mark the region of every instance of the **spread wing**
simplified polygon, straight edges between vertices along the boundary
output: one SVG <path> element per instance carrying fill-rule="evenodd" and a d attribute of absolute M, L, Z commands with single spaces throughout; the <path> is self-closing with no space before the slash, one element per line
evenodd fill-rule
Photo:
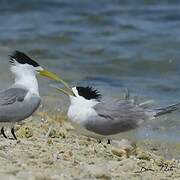
<path fill-rule="evenodd" d="M 145 121 L 148 117 L 147 112 L 146 114 L 145 109 L 133 103 L 133 101 L 129 100 L 118 100 L 120 101 L 110 100 L 112 101 L 101 102 L 96 105 L 95 105 L 94 109 L 95 109 L 98 115 L 93 119 L 89 120 L 86 126 L 87 129 L 103 135 L 109 135 L 118 133 L 136 128 L 141 122 Z"/>
<path fill-rule="evenodd" d="M 28 91 L 25 89 L 24 89 L 13 87 L 14 88 L 10 88 L 6 90 L 0 92 L 0 106 L 4 106 L 12 104 L 19 101 L 20 102 L 22 102 L 24 99 Z"/>

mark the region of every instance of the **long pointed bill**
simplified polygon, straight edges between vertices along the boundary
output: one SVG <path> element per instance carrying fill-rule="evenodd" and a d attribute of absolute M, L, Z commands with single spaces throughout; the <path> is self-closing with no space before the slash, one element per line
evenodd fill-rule
<path fill-rule="evenodd" d="M 74 94 L 72 90 L 70 92 L 58 87 L 54 86 L 51 86 L 60 92 L 68 96 L 72 95 L 73 97 L 74 95 Z"/>
<path fill-rule="evenodd" d="M 62 79 L 56 75 L 56 74 L 51 72 L 47 70 L 41 70 L 43 71 L 39 71 L 39 74 L 42 76 L 44 76 L 57 81 L 62 83 L 68 90 L 72 91 L 68 84 Z"/>

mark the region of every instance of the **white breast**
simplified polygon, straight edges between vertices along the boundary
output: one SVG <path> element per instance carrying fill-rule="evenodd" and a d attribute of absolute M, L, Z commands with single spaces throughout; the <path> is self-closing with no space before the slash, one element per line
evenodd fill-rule
<path fill-rule="evenodd" d="M 90 120 L 94 117 L 98 115 L 97 114 L 93 107 L 99 102 L 92 100 L 87 100 L 82 97 L 78 96 L 80 97 L 70 97 L 71 103 L 71 104 L 68 111 L 68 116 L 71 121 L 78 124 L 85 125 L 86 122 Z"/>

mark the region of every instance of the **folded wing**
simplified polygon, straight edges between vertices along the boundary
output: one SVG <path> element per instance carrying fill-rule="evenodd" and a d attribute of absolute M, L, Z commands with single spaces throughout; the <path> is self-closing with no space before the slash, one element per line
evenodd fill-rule
<path fill-rule="evenodd" d="M 28 91 L 26 89 L 16 88 L 10 88 L 6 90 L 0 92 L 0 106 L 6 106 L 12 104 L 13 104 L 19 101 L 20 102 L 22 102 L 24 99 Z"/>
<path fill-rule="evenodd" d="M 0 92 L 0 122 L 17 122 L 23 120 L 28 117 L 37 109 L 39 105 L 41 100 L 40 97 L 38 97 L 34 96 L 27 100 L 25 98 L 28 92 L 26 89 L 18 87 L 12 87 L 8 89 Z"/>
<path fill-rule="evenodd" d="M 98 115 L 87 122 L 89 123 L 86 124 L 86 128 L 99 134 L 106 135 L 110 135 L 122 132 L 136 128 L 139 124 L 145 121 L 150 116 L 146 113 L 145 109 L 133 103 L 133 101 L 129 100 L 122 100 L 118 101 L 112 100 L 114 101 L 99 102 L 94 108 L 96 111 Z"/>

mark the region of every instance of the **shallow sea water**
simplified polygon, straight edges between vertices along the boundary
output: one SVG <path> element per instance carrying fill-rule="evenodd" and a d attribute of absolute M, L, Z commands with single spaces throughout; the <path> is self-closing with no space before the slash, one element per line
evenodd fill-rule
<path fill-rule="evenodd" d="M 144 100 L 152 99 L 155 103 L 155 107 L 163 106 L 180 101 L 180 38 L 179 34 L 180 22 L 180 2 L 176 0 L 170 1 L 139 0 L 141 1 L 119 0 L 110 1 L 108 0 L 96 0 L 95 2 L 86 0 L 39 0 L 25 1 L 21 0 L 17 1 L 1 0 L 0 13 L 0 88 L 6 87 L 12 83 L 12 78 L 8 69 L 8 54 L 17 49 L 27 53 L 45 67 L 53 71 L 62 76 L 66 80 L 73 85 L 92 85 L 99 89 L 103 95 L 117 98 L 121 97 L 127 87 L 133 96 L 137 96 Z M 180 112 L 172 115 L 163 117 L 136 130 L 133 135 L 138 139 L 156 139 L 164 141 L 179 142 L 180 138 Z M 57 99 L 58 94 L 51 88 L 46 85 L 52 83 L 47 80 L 40 79 L 40 89 L 43 96 L 53 96 Z"/>

